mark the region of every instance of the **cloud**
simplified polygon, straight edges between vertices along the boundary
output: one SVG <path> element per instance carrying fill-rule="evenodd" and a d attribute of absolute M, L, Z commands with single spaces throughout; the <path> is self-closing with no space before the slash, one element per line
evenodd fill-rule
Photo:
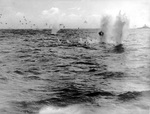
<path fill-rule="evenodd" d="M 93 15 L 89 15 L 92 16 L 94 18 L 98 18 L 102 17 L 98 14 L 91 14 Z"/>
<path fill-rule="evenodd" d="M 4 16 L 0 19 L 6 22 L 7 20 L 9 23 L 16 24 L 12 21 L 16 21 L 16 22 L 24 16 L 25 16 L 33 22 L 38 24 L 45 23 L 51 23 L 55 22 L 55 20 L 61 23 L 68 24 L 68 26 L 82 26 L 82 24 L 85 20 L 89 23 L 85 24 L 90 27 L 96 25 L 94 26 L 99 26 L 100 22 L 100 18 L 104 15 L 110 15 L 114 18 L 116 17 L 119 11 L 120 10 L 127 15 L 127 16 L 131 21 L 131 25 L 135 25 L 140 26 L 144 24 L 146 24 L 150 25 L 150 9 L 149 4 L 150 6 L 150 1 L 148 0 L 132 0 L 134 1 L 128 0 L 99 0 L 43 0 L 45 1 L 37 0 L 31 0 L 27 2 L 28 1 L 22 0 L 0 0 L 0 11 L 3 15 Z M 63 2 L 66 1 L 68 2 Z"/>
<path fill-rule="evenodd" d="M 77 21 L 81 21 L 82 17 L 81 15 L 73 14 L 73 13 L 67 16 L 69 20 L 73 22 Z"/>
<path fill-rule="evenodd" d="M 21 17 L 25 16 L 24 15 L 23 13 L 19 12 L 18 13 L 17 11 L 16 16 Z"/>
<path fill-rule="evenodd" d="M 52 24 L 56 24 L 63 23 L 63 21 L 66 17 L 67 16 L 66 13 L 62 12 L 59 8 L 55 7 L 53 7 L 47 10 L 43 10 L 41 13 L 41 16 L 40 17 L 43 22 L 47 22 Z"/>
<path fill-rule="evenodd" d="M 41 18 L 47 21 L 52 21 L 52 23 L 55 21 L 59 20 L 59 18 L 61 14 L 61 13 L 60 9 L 56 7 L 53 7 L 47 10 L 43 10 L 42 13 Z"/>
<path fill-rule="evenodd" d="M 69 17 L 75 18 L 73 17 L 78 17 L 80 16 L 75 14 L 70 14 Z"/>
<path fill-rule="evenodd" d="M 74 7 L 72 8 L 68 8 L 71 10 L 77 10 L 78 11 L 82 9 L 79 7 Z"/>
<path fill-rule="evenodd" d="M 43 10 L 42 13 L 44 15 L 54 15 L 59 13 L 60 12 L 59 8 L 55 7 L 50 8 L 52 9 L 47 10 Z"/>

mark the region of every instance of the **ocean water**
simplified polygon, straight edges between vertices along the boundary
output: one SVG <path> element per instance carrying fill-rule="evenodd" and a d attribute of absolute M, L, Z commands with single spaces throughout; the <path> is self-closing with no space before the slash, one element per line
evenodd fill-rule
<path fill-rule="evenodd" d="M 60 30 L 57 35 L 51 35 L 51 30 L 0 30 L 0 113 L 3 114 L 150 114 L 150 29 L 146 29 L 130 29 L 123 41 L 124 51 L 120 52 L 116 52 L 113 43 L 107 44 L 92 43 L 87 45 L 80 43 L 79 39 L 91 38 L 98 39 L 98 30 L 82 29 L 79 30 L 71 29 Z"/>

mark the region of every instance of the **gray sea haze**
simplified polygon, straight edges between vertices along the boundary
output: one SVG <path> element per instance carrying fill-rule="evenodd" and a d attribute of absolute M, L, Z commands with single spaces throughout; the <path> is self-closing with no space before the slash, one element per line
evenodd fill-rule
<path fill-rule="evenodd" d="M 87 29 L 81 30 L 70 29 L 60 30 L 56 36 L 50 34 L 51 30 L 1 30 L 0 33 L 0 113 L 3 114 L 150 114 L 150 29 L 146 28 L 140 29 L 130 29 L 127 34 L 127 36 L 123 40 L 124 52 L 116 52 L 113 44 L 94 44 L 85 45 L 79 43 L 79 39 L 89 37 L 93 38 L 98 37 L 98 30 Z"/>

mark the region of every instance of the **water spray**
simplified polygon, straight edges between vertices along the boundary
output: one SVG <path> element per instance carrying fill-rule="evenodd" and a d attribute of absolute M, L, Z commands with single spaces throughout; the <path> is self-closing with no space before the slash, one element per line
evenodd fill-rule
<path fill-rule="evenodd" d="M 99 32 L 100 40 L 101 43 L 106 43 L 107 39 L 107 37 L 108 33 L 107 35 L 108 31 L 110 22 L 110 17 L 108 16 L 104 16 L 101 20 L 100 30 L 102 30 Z"/>
<path fill-rule="evenodd" d="M 128 23 L 128 20 L 126 16 L 124 15 L 126 14 L 121 14 L 121 10 L 116 18 L 116 20 L 114 26 L 114 30 L 113 31 L 116 42 L 115 51 L 118 52 L 123 52 L 124 50 L 122 42 L 124 35 L 125 37 L 125 31 L 126 33 L 125 28 L 125 27 Z"/>
<path fill-rule="evenodd" d="M 54 24 L 52 27 L 51 35 L 56 35 L 60 28 L 56 25 Z"/>

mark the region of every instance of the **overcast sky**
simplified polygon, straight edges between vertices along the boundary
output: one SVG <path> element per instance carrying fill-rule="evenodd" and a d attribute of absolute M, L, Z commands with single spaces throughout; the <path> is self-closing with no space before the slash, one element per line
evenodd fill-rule
<path fill-rule="evenodd" d="M 114 19 L 119 12 L 121 9 L 121 12 L 126 14 L 126 15 L 130 21 L 130 26 L 133 27 L 137 26 L 142 26 L 145 24 L 150 25 L 150 4 L 149 0 L 0 0 L 0 14 L 2 14 L 1 18 L 0 19 L 0 28 L 26 28 L 31 26 L 35 26 L 41 28 L 48 27 L 54 24 L 62 23 L 63 24 L 67 27 L 86 27 L 91 28 L 100 26 L 100 18 L 105 15 L 111 15 Z M 86 21 L 88 23 L 85 23 L 85 19 Z"/>

